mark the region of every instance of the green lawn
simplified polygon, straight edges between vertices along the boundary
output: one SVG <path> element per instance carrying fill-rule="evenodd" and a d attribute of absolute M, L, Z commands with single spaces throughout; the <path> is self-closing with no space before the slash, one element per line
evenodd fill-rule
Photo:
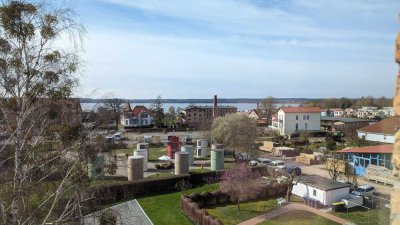
<path fill-rule="evenodd" d="M 374 224 L 384 225 L 391 224 L 389 223 L 390 213 L 390 209 L 385 208 L 381 209 L 373 209 L 369 210 L 358 207 L 354 207 L 356 208 L 349 209 L 349 213 L 345 212 L 332 212 L 331 214 L 338 216 L 350 221 L 359 225 L 376 225 Z"/>
<path fill-rule="evenodd" d="M 271 199 L 267 199 L 242 203 L 240 205 L 241 210 L 239 212 L 236 204 L 223 205 L 210 208 L 206 209 L 209 213 L 209 214 L 222 221 L 224 225 L 233 225 L 252 218 L 278 208 L 277 202 L 275 198 Z"/>
<path fill-rule="evenodd" d="M 162 155 L 167 155 L 167 151 L 163 150 L 167 147 L 162 146 L 164 147 L 150 148 L 149 151 L 149 161 L 157 161 L 159 157 L 164 156 Z M 111 151 L 113 152 L 113 154 L 121 155 L 130 154 L 128 155 L 133 155 L 133 153 L 134 149 L 115 149 Z"/>
<path fill-rule="evenodd" d="M 143 209 L 155 225 L 171 225 L 175 224 L 184 225 L 192 225 L 191 221 L 181 212 L 180 207 L 180 200 L 181 192 L 176 192 L 174 193 L 164 194 L 153 196 L 140 198 L 138 201 Z M 197 188 L 191 189 L 186 192 L 189 194 L 194 192 L 211 191 L 215 191 L 218 187 L 217 183 L 212 185 L 204 185 Z"/>
<path fill-rule="evenodd" d="M 258 224 L 259 225 L 282 225 L 280 224 L 289 225 L 337 225 L 340 224 L 333 221 L 317 215 L 313 213 L 306 211 L 300 210 L 296 210 L 275 217 L 271 219 Z"/>

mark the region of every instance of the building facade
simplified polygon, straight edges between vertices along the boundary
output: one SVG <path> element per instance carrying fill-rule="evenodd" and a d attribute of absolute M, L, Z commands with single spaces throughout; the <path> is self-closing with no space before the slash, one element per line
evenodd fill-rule
<path fill-rule="evenodd" d="M 340 150 L 336 151 L 341 154 L 342 154 L 342 158 L 353 165 L 355 170 L 356 175 L 360 176 L 364 176 L 368 165 L 373 165 L 383 167 L 392 170 L 392 166 L 391 162 L 392 160 L 392 156 L 393 144 L 387 144 L 385 145 L 372 146 L 357 148 L 353 148 Z"/>
<path fill-rule="evenodd" d="M 344 135 L 349 137 L 353 136 L 357 136 L 357 130 L 361 128 L 369 125 L 373 121 L 366 119 L 357 118 L 339 117 L 321 117 L 321 129 L 327 131 L 341 131 Z"/>
<path fill-rule="evenodd" d="M 385 143 L 394 143 L 395 141 L 395 133 L 399 130 L 400 126 L 400 117 L 391 117 L 382 120 L 371 125 L 358 129 L 357 132 L 359 138 L 365 138 L 365 140 L 378 142 Z"/>
<path fill-rule="evenodd" d="M 278 110 L 276 117 L 274 116 L 273 127 L 279 131 L 281 135 L 291 135 L 291 134 L 303 131 L 320 131 L 321 113 L 321 109 L 317 107 L 283 107 Z"/>
<path fill-rule="evenodd" d="M 234 113 L 237 113 L 237 108 L 232 106 L 218 106 L 215 110 L 214 106 L 190 106 L 183 110 L 183 117 L 184 123 L 188 125 L 189 127 L 198 129 L 202 127 L 203 126 L 210 126 L 214 118 L 214 113 L 218 116 L 223 116 Z"/>
<path fill-rule="evenodd" d="M 152 125 L 153 123 L 153 113 L 151 110 L 144 106 L 138 105 L 133 108 L 133 110 L 128 102 L 121 117 L 121 123 L 125 128 L 144 127 L 148 127 Z"/>

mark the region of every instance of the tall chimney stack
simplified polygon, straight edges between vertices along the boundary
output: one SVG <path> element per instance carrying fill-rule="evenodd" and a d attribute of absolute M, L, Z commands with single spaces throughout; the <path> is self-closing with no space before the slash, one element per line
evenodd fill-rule
<path fill-rule="evenodd" d="M 213 116 L 215 119 L 218 115 L 217 106 L 218 103 L 217 102 L 217 95 L 214 95 L 213 104 Z"/>

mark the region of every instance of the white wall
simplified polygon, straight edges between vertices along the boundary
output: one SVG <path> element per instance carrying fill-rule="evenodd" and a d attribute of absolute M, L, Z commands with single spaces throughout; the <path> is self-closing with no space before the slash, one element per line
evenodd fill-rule
<path fill-rule="evenodd" d="M 365 136 L 365 139 L 369 141 L 375 141 L 385 143 L 393 143 L 395 142 L 395 138 L 394 135 L 390 135 L 378 134 L 362 132 L 356 132 L 358 133 L 358 137 L 361 138 L 364 136 Z"/>
<path fill-rule="evenodd" d="M 349 187 L 345 187 L 347 188 L 343 188 L 332 190 L 330 190 L 326 192 L 326 205 L 330 205 L 331 203 L 339 201 L 344 198 L 348 198 L 350 189 Z"/>
<path fill-rule="evenodd" d="M 340 200 L 347 197 L 349 194 L 349 187 L 326 191 L 315 188 L 304 184 L 299 182 L 299 183 L 293 186 L 292 194 L 294 194 L 301 197 L 306 197 L 320 201 L 321 203 L 325 205 L 329 205 L 332 203 Z M 314 197 L 313 193 L 313 190 L 316 190 L 316 194 Z"/>
<path fill-rule="evenodd" d="M 287 135 L 289 135 L 296 132 L 296 122 L 298 125 L 298 131 L 318 131 L 320 130 L 321 114 L 320 112 L 312 113 L 286 113 L 281 110 L 278 113 L 278 117 L 280 113 L 284 115 L 283 124 L 283 128 L 282 132 Z M 305 119 L 304 121 L 303 117 L 304 115 L 309 116 L 309 120 Z M 296 120 L 296 116 L 298 116 L 298 120 Z M 307 124 L 307 128 L 306 130 L 305 124 Z"/>
<path fill-rule="evenodd" d="M 297 184 L 293 186 L 292 193 L 293 194 L 294 194 L 301 197 L 306 197 L 320 201 L 321 203 L 325 205 L 325 195 L 326 195 L 325 191 L 308 186 L 302 183 L 297 183 Z M 316 196 L 313 195 L 313 190 L 316 190 Z"/>

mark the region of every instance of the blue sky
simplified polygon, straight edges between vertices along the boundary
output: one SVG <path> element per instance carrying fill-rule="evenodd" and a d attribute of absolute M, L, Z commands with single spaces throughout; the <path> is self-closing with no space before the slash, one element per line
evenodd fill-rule
<path fill-rule="evenodd" d="M 81 0 L 76 2 L 76 8 L 86 25 L 88 33 L 84 43 L 84 67 L 81 74 L 81 87 L 79 92 L 81 97 L 95 97 L 110 96 L 135 99 L 154 98 L 159 94 L 164 98 L 211 98 L 215 93 L 224 98 L 265 97 L 270 95 L 276 97 L 307 97 L 311 98 L 328 97 L 393 96 L 395 88 L 395 78 L 398 70 L 394 60 L 394 41 L 398 28 L 397 17 L 400 12 L 400 1 L 394 0 L 377 1 L 361 0 L 264 0 Z"/>

